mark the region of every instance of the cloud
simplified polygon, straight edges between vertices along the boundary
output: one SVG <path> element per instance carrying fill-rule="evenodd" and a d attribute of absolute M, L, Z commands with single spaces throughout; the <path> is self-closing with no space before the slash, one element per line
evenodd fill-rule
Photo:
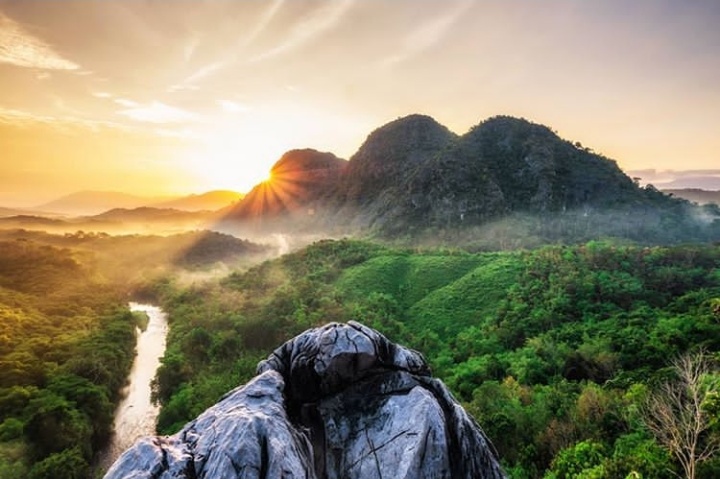
<path fill-rule="evenodd" d="M 0 107 L 0 123 L 14 124 L 21 126 L 26 126 L 31 123 L 51 123 L 58 120 L 51 116 L 39 115 L 33 114 L 22 110 Z"/>
<path fill-rule="evenodd" d="M 117 98 L 113 100 L 116 103 L 127 108 L 136 108 L 141 106 L 141 104 L 132 100 L 127 99 L 123 98 Z"/>
<path fill-rule="evenodd" d="M 185 46 L 183 50 L 183 56 L 186 63 L 191 60 L 200 42 L 200 36 L 195 32 L 189 39 Z"/>
<path fill-rule="evenodd" d="M 219 61 L 208 64 L 202 67 L 179 83 L 171 86 L 168 89 L 169 92 L 175 92 L 187 90 L 192 91 L 201 89 L 195 83 L 226 67 L 231 61 Z"/>
<path fill-rule="evenodd" d="M 164 123 L 179 123 L 197 120 L 197 116 L 194 114 L 185 110 L 167 105 L 158 101 L 154 101 L 148 104 L 140 104 L 131 100 L 121 99 L 114 100 L 120 104 L 129 108 L 117 112 L 120 114 L 126 116 L 136 121 L 161 124 Z"/>
<path fill-rule="evenodd" d="M 19 23 L 0 13 L 0 62 L 6 63 L 21 67 L 51 70 L 77 70 L 81 67 L 77 64 L 64 58 L 53 50 L 52 46 L 26 31 Z"/>
<path fill-rule="evenodd" d="M 228 100 L 217 100 L 217 104 L 225 111 L 231 113 L 240 113 L 249 111 L 250 109 L 249 107 L 240 103 Z"/>
<path fill-rule="evenodd" d="M 286 0 L 275 0 L 264 12 L 252 31 L 243 39 L 243 43 L 247 45 L 253 42 L 267 27 L 282 7 Z"/>
<path fill-rule="evenodd" d="M 403 40 L 401 50 L 393 55 L 385 58 L 381 64 L 388 66 L 405 61 L 425 51 L 440 42 L 446 35 L 454 24 L 461 19 L 463 15 L 474 3 L 470 1 L 466 1 L 461 3 L 447 14 L 420 25 L 408 34 Z"/>
<path fill-rule="evenodd" d="M 38 125 L 45 125 L 63 131 L 71 131 L 72 128 L 85 128 L 97 131 L 101 128 L 108 128 L 124 130 L 131 130 L 126 126 L 110 121 L 96 120 L 69 115 L 58 116 L 35 113 L 23 110 L 7 108 L 0 106 L 0 124 L 6 124 L 24 128 L 34 127 Z"/>
<path fill-rule="evenodd" d="M 168 88 L 168 92 L 189 91 L 199 90 L 198 82 L 228 67 L 237 61 L 237 53 L 232 53 L 225 58 L 205 65 L 200 68 L 177 84 L 172 85 Z M 255 23 L 255 27 L 246 35 L 242 39 L 239 43 L 240 46 L 246 46 L 250 44 L 265 31 L 267 27 L 280 10 L 286 0 L 275 0 L 262 14 L 259 20 Z M 184 58 L 186 63 L 190 61 L 200 43 L 200 37 L 194 34 L 189 40 L 184 49 Z"/>
<path fill-rule="evenodd" d="M 669 170 L 644 169 L 642 170 L 630 170 L 626 172 L 630 177 L 639 178 L 641 185 L 652 184 L 657 187 L 666 189 L 671 188 L 699 188 L 709 190 L 720 190 L 720 169 Z"/>
<path fill-rule="evenodd" d="M 278 45 L 250 59 L 251 63 L 268 59 L 291 51 L 307 43 L 321 34 L 329 30 L 337 25 L 344 15 L 355 2 L 355 0 L 337 0 L 339 1 L 329 2 L 323 7 L 291 29 L 285 41 Z"/>

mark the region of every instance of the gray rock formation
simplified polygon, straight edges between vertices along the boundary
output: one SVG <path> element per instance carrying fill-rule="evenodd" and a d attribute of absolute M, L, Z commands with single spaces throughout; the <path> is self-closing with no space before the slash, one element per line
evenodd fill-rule
<path fill-rule="evenodd" d="M 420 354 L 392 343 L 379 333 L 358 323 L 332 324 L 307 331 L 282 346 L 258 366 L 258 376 L 248 383 L 232 391 L 173 436 L 142 439 L 120 457 L 107 473 L 104 479 L 211 479 L 299 478 L 312 479 L 438 479 L 503 478 L 494 450 L 480 428 L 454 399 L 442 382 L 431 377 L 426 363 Z"/>

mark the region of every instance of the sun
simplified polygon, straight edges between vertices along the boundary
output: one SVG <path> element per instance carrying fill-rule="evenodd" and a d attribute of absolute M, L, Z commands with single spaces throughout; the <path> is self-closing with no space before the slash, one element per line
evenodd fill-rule
<path fill-rule="evenodd" d="M 188 150 L 183 166 L 189 170 L 198 184 L 197 188 L 229 189 L 246 193 L 259 184 L 271 182 L 276 183 L 280 180 L 269 175 L 271 168 L 287 151 L 298 148 L 310 147 L 333 151 L 333 146 L 327 143 L 327 139 L 342 136 L 346 129 L 338 129 L 338 125 L 347 125 L 348 119 L 334 115 L 329 115 L 311 108 L 280 106 L 271 106 L 251 110 L 253 115 L 242 113 L 220 115 L 193 130 L 193 147 Z"/>
<path fill-rule="evenodd" d="M 247 193 L 258 184 L 267 183 L 272 180 L 271 167 L 284 151 L 282 147 L 272 143 L 267 137 L 252 138 L 247 135 L 239 135 L 235 131 L 231 134 L 216 134 L 200 140 L 197 145 L 186 153 L 183 165 L 191 175 L 196 185 L 195 189 L 227 189 Z"/>
<path fill-rule="evenodd" d="M 273 172 L 272 169 L 268 171 L 263 179 L 262 179 L 261 183 L 264 184 L 268 185 L 272 183 L 274 178 Z"/>

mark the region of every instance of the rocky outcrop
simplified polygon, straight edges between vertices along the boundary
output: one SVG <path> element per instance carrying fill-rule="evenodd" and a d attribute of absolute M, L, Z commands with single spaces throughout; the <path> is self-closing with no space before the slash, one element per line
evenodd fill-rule
<path fill-rule="evenodd" d="M 431 377 L 428 367 L 420 354 L 391 342 L 377 332 L 355 322 L 346 324 L 331 324 L 307 331 L 282 346 L 258 366 L 258 376 L 245 385 L 235 389 L 173 436 L 148 438 L 139 441 L 119 458 L 104 479 L 286 478 L 323 479 L 405 479 L 426 478 L 441 479 L 504 478 L 491 444 L 475 422 L 454 399 L 442 382 Z"/>

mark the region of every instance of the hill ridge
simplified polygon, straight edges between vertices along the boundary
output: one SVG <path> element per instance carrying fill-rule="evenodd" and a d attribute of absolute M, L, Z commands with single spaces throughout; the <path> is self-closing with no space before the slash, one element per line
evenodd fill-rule
<path fill-rule="evenodd" d="M 390 238 L 398 238 L 468 230 L 517 215 L 543 216 L 554 215 L 563 217 L 562 229 L 573 228 L 586 236 L 603 235 L 642 238 L 648 230 L 663 231 L 669 215 L 679 224 L 687 221 L 694 208 L 689 202 L 663 194 L 651 186 L 642 187 L 621 170 L 615 161 L 561 137 L 549 127 L 523 118 L 499 115 L 485 119 L 459 136 L 427 115 L 413 114 L 393 120 L 372 131 L 349 160 L 336 163 L 320 187 L 311 183 L 296 184 L 288 191 L 283 191 L 281 184 L 258 185 L 256 195 L 250 194 L 229 210 L 221 225 L 241 232 L 250 227 L 273 233 L 325 231 L 335 234 L 367 233 Z M 292 197 L 280 207 L 257 207 L 261 191 Z M 679 228 L 689 231 L 697 226 L 687 224 Z M 631 218 L 640 222 L 639 227 L 629 225 Z M 709 216 L 720 218 L 719 210 Z M 533 227 L 542 228 L 541 219 Z M 298 151 L 321 153 L 306 149 Z"/>

